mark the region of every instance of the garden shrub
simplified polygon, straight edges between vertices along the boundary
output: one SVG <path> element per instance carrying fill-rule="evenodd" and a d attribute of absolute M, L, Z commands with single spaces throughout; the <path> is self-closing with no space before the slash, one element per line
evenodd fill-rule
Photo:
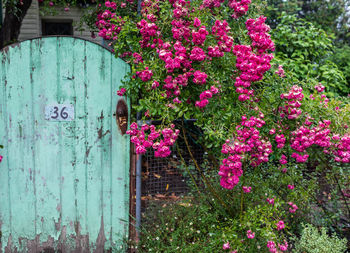
<path fill-rule="evenodd" d="M 305 27 L 296 20 L 297 37 L 288 38 L 292 31 L 289 27 L 293 21 L 286 19 L 281 33 L 274 43 L 270 35 L 270 28 L 265 24 L 266 18 L 260 15 L 265 5 L 260 1 L 232 0 L 226 2 L 218 0 L 194 0 L 190 2 L 182 0 L 147 0 L 142 2 L 140 14 L 125 15 L 125 10 L 134 8 L 134 2 L 127 2 L 122 5 L 118 2 L 108 1 L 98 10 L 96 23 L 101 37 L 110 41 L 116 53 L 131 65 L 130 75 L 123 88 L 116 92 L 120 96 L 128 96 L 135 110 L 143 113 L 142 120 L 155 119 L 162 123 L 158 126 L 132 123 L 127 133 L 136 147 L 136 153 L 143 154 L 150 148 L 157 157 L 168 157 L 181 132 L 191 158 L 187 165 L 195 168 L 204 184 L 204 189 L 197 189 L 199 197 L 201 190 L 208 196 L 208 201 L 227 221 L 220 219 L 222 238 L 215 240 L 214 247 L 229 252 L 275 252 L 288 250 L 289 234 L 300 234 L 300 222 L 319 223 L 341 234 L 350 219 L 350 207 L 345 192 L 349 178 L 350 150 L 350 107 L 348 98 L 330 99 L 325 92 L 335 91 L 327 78 L 333 78 L 337 91 L 344 89 L 339 84 L 343 75 L 334 68 L 323 69 L 322 62 L 332 44 L 324 32 L 310 25 Z M 202 130 L 200 136 L 192 136 L 208 153 L 209 172 L 204 172 L 202 167 L 192 154 L 184 122 L 189 119 L 196 119 L 195 125 Z M 298 50 L 288 52 L 278 51 L 276 63 L 272 62 L 276 44 L 278 50 L 281 43 L 289 43 Z M 179 237 L 170 244 L 183 246 L 190 242 Z M 206 237 L 199 237 L 202 241 L 194 244 L 192 251 L 202 247 Z M 153 239 L 153 247 L 161 251 L 164 244 Z M 292 61 L 286 68 L 278 65 L 285 53 L 285 62 Z M 197 210 L 199 215 L 209 217 L 206 213 Z M 163 228 L 157 233 L 166 233 Z M 298 65 L 300 59 L 306 61 Z M 317 78 L 322 78 L 323 85 Z"/>
<path fill-rule="evenodd" d="M 173 202 L 152 202 L 146 210 L 143 221 L 141 242 L 138 245 L 140 252 L 208 252 L 220 252 L 223 242 L 222 233 L 219 228 L 226 219 L 214 208 L 208 205 L 206 201 L 200 203 L 197 199 L 184 199 L 184 200 Z"/>
<path fill-rule="evenodd" d="M 305 224 L 307 225 L 303 225 L 303 228 L 300 239 L 296 240 L 295 245 L 295 250 L 292 252 L 301 253 L 344 253 L 347 248 L 347 239 L 340 239 L 334 234 L 331 236 L 328 235 L 325 228 L 321 228 L 320 231 L 315 227 L 310 224 Z"/>

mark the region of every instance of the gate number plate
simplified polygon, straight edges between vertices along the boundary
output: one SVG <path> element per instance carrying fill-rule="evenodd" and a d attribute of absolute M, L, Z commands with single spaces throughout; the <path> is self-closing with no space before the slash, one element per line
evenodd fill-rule
<path fill-rule="evenodd" d="M 51 121 L 70 121 L 74 120 L 74 106 L 70 104 L 52 104 L 54 105 L 49 105 L 45 106 L 45 119 Z"/>

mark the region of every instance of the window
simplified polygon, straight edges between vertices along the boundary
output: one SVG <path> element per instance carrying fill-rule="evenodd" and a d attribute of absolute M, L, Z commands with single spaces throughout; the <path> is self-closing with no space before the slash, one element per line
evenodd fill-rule
<path fill-rule="evenodd" d="M 49 20 L 42 20 L 42 35 L 73 35 L 73 31 L 72 20 L 58 20 L 60 21 L 54 20 L 55 21 Z"/>
<path fill-rule="evenodd" d="M 88 7 L 92 5 L 96 4 L 96 0 L 77 0 L 78 7 L 79 6 L 84 7 Z"/>

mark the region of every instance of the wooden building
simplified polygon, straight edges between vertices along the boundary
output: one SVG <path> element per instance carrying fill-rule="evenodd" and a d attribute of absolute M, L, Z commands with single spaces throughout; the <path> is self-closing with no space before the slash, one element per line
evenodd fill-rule
<path fill-rule="evenodd" d="M 91 33 L 87 27 L 81 27 L 85 30 L 83 32 L 79 27 L 80 18 L 82 17 L 84 10 L 83 8 L 76 6 L 71 6 L 68 11 L 64 11 L 64 7 L 51 7 L 56 9 L 58 14 L 54 15 L 41 15 L 40 10 L 40 5 L 37 0 L 33 0 L 31 6 L 28 10 L 26 15 L 22 23 L 19 37 L 19 41 L 22 41 L 38 37 L 53 35 L 68 35 L 81 38 L 92 41 L 96 43 L 102 44 L 102 40 L 100 37 L 92 38 Z M 5 10 L 3 10 L 3 14 L 5 14 Z"/>

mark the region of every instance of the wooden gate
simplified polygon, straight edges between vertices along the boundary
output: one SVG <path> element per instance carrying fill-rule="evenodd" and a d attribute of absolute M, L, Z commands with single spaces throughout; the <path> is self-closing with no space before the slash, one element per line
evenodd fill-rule
<path fill-rule="evenodd" d="M 124 114 L 120 124 L 128 124 L 128 100 L 124 105 L 116 94 L 122 79 L 129 70 L 128 65 L 101 46 L 84 40 L 70 37 L 50 37 L 27 41 L 5 48 L 0 54 L 0 141 L 5 147 L 0 153 L 5 157 L 0 167 L 0 252 L 102 252 L 107 249 L 121 247 L 128 232 L 129 208 L 129 138 L 121 133 L 116 119 L 117 103 L 121 105 Z"/>

